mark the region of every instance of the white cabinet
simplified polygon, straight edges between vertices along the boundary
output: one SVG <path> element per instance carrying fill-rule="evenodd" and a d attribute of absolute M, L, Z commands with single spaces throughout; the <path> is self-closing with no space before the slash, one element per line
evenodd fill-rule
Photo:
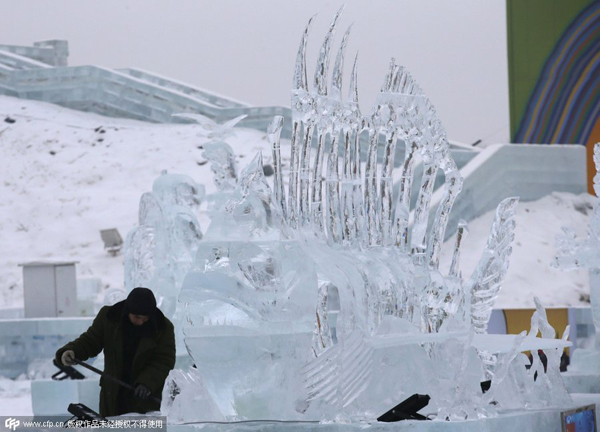
<path fill-rule="evenodd" d="M 78 316 L 77 294 L 75 262 L 31 262 L 20 264 L 23 268 L 24 296 L 24 318 Z"/>

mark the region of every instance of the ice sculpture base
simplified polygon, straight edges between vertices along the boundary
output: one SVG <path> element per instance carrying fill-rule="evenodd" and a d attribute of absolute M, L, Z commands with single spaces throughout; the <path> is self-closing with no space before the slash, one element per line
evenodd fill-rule
<path fill-rule="evenodd" d="M 99 396 L 100 390 L 98 377 L 80 380 L 64 380 L 60 381 L 50 380 L 35 380 L 31 382 L 32 409 L 35 416 L 69 416 L 67 409 L 70 403 L 81 403 L 98 412 L 99 408 Z"/>
<path fill-rule="evenodd" d="M 468 336 L 468 332 L 462 332 L 460 333 L 422 333 L 390 335 L 374 337 L 372 342 L 374 347 L 378 348 L 427 343 L 437 343 L 456 338 L 464 338 Z M 484 350 L 493 353 L 508 353 L 513 346 L 516 336 L 511 334 L 477 334 L 473 336 L 472 346 L 480 350 Z M 522 351 L 556 349 L 563 349 L 572 345 L 572 343 L 558 339 L 547 339 L 535 337 L 526 337 L 520 348 Z M 598 367 L 600 373 L 600 361 Z"/>
<path fill-rule="evenodd" d="M 566 387 L 569 392 L 576 393 L 600 393 L 600 374 L 592 374 L 577 372 L 566 372 L 561 374 Z"/>
<path fill-rule="evenodd" d="M 426 421 L 405 421 L 393 423 L 355 423 L 351 424 L 331 423 L 324 424 L 307 422 L 273 422 L 263 421 L 221 424 L 200 423 L 191 425 L 169 425 L 169 432 L 210 432 L 217 431 L 222 432 L 238 430 L 257 432 L 262 431 L 287 431 L 292 432 L 317 431 L 321 432 L 358 431 L 366 430 L 370 432 L 404 431 L 417 432 L 481 432 L 530 431 L 561 432 L 561 412 L 572 408 L 595 404 L 597 411 L 600 405 L 600 394 L 573 394 L 573 404 L 560 409 L 554 409 L 511 412 L 501 413 L 498 417 L 460 422 Z"/>
<path fill-rule="evenodd" d="M 202 372 L 203 379 L 209 392 L 224 416 L 240 416 L 244 418 L 286 418 L 296 419 L 300 414 L 292 409 L 300 397 L 299 391 L 302 387 L 302 378 L 297 372 L 308 360 L 312 338 L 312 331 L 305 328 L 301 331 L 292 331 L 289 327 L 289 323 L 281 323 L 278 332 L 265 333 L 255 330 L 224 326 L 201 327 L 188 329 L 185 340 L 196 364 Z M 284 378 L 290 376 L 290 370 L 297 374 L 294 378 Z"/>
<path fill-rule="evenodd" d="M 587 349 L 579 348 L 574 351 L 568 371 L 576 373 L 600 375 L 600 351 L 593 349 Z"/>
<path fill-rule="evenodd" d="M 64 317 L 60 318 L 33 318 L 11 319 L 0 319 L 0 375 L 9 378 L 15 378 L 22 374 L 27 374 L 29 367 L 37 361 L 43 360 L 53 369 L 51 361 L 56 349 L 74 339 L 82 333 L 91 325 L 93 318 L 85 317 Z"/>
<path fill-rule="evenodd" d="M 304 324 L 295 326 L 291 323 L 281 324 L 252 329 L 223 325 L 202 326 L 187 329 L 186 342 L 197 366 L 207 390 L 223 417 L 231 421 L 269 419 L 281 421 L 335 419 L 335 412 L 330 412 L 326 418 L 309 409 L 304 412 L 294 409 L 303 398 L 304 386 L 300 372 L 310 359 L 309 353 L 313 332 Z M 377 365 L 378 373 L 373 376 L 369 386 L 376 389 L 382 397 L 367 391 L 352 403 L 356 412 L 372 413 L 383 412 L 414 393 L 432 395 L 432 400 L 429 407 L 435 414 L 440 400 L 435 398 L 444 393 L 441 385 L 449 371 L 431 359 L 427 352 L 433 345 L 450 350 L 455 342 L 468 343 L 469 332 L 448 332 L 444 333 L 411 333 L 382 335 L 372 338 L 372 362 Z M 484 335 L 474 335 L 471 342 L 473 348 L 500 354 L 509 352 L 515 343 L 515 335 Z M 521 346 L 521 350 L 562 349 L 572 343 L 561 340 L 527 337 Z M 478 371 L 472 370 L 474 380 L 479 380 Z M 476 351 L 472 349 L 472 356 L 477 356 Z M 205 418 L 199 412 L 199 418 Z"/>
<path fill-rule="evenodd" d="M 573 352 L 573 356 L 567 372 L 563 373 L 562 376 L 568 391 L 574 393 L 600 393 L 600 351 L 593 349 L 585 349 L 579 348 Z"/>

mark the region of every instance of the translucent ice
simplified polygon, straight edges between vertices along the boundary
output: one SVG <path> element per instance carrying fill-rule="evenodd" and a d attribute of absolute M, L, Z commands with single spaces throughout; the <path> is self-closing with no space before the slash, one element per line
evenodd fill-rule
<path fill-rule="evenodd" d="M 166 316 L 175 321 L 178 331 L 176 335 L 177 343 L 180 350 L 184 350 L 182 329 L 178 323 L 179 317 L 177 300 L 184 277 L 190 268 L 202 237 L 200 226 L 194 212 L 204 196 L 204 188 L 188 176 L 164 173 L 154 181 L 153 190 L 142 195 L 139 207 L 139 224 L 128 233 L 125 246 L 125 287 L 128 292 L 139 285 L 153 289 L 159 307 Z"/>
<path fill-rule="evenodd" d="M 180 113 L 173 116 L 192 119 L 197 122 L 205 132 L 205 137 L 217 140 L 222 140 L 234 134 L 233 127 L 242 120 L 248 116 L 246 115 L 242 115 L 227 121 L 223 124 L 219 124 L 207 117 L 199 114 L 187 113 Z"/>
<path fill-rule="evenodd" d="M 589 269 L 590 275 L 590 298 L 592 309 L 593 319 L 596 330 L 596 350 L 600 352 L 600 200 L 597 200 L 590 221 L 587 237 L 583 240 L 577 239 L 572 228 L 567 227 L 563 228 L 563 234 L 558 236 L 556 240 L 558 252 L 552 266 L 565 270 L 569 270 L 577 268 L 585 268 Z M 594 145 L 594 161 L 597 173 L 594 178 L 594 189 L 597 196 L 600 197 L 600 142 Z"/>
<path fill-rule="evenodd" d="M 527 408 L 560 407 L 568 406 L 572 400 L 566 389 L 560 373 L 560 358 L 564 348 L 547 348 L 542 351 L 537 349 L 531 351 L 531 361 L 523 354 L 518 353 L 524 350 L 523 345 L 528 333 L 522 332 L 514 341 L 513 349 L 507 354 L 500 355 L 492 381 L 491 387 L 484 397 L 486 403 L 494 402 L 504 409 Z M 547 320 L 546 312 L 539 300 L 535 297 L 536 310 L 531 319 L 531 327 L 528 337 L 535 336 L 540 330 L 544 339 L 554 339 L 556 333 Z M 546 357 L 544 366 L 541 356 Z"/>
<path fill-rule="evenodd" d="M 187 372 L 177 369 L 171 371 L 166 380 L 163 389 L 161 408 L 161 414 L 168 417 L 169 422 L 177 424 L 178 423 L 200 421 L 224 421 L 225 417 L 221 413 L 208 393 L 204 385 L 200 372 L 195 368 L 190 368 Z M 202 411 L 197 410 L 198 405 L 203 407 Z"/>
<path fill-rule="evenodd" d="M 515 197 L 501 202 L 478 268 L 466 283 L 461 276 L 459 255 L 465 224 L 461 222 L 450 274 L 444 275 L 437 266 L 452 206 L 463 181 L 450 153 L 446 134 L 435 108 L 407 70 L 392 61 L 374 106 L 364 117 L 358 106 L 357 61 L 353 66 L 347 100 L 342 99 L 343 66 L 349 31 L 342 38 L 329 82 L 330 53 L 341 8 L 331 23 L 320 51 L 312 87 L 307 79 L 306 50 L 311 18 L 301 38 L 293 79 L 291 152 L 289 173 L 282 172 L 280 140 L 283 118 L 275 117 L 268 130 L 275 169 L 273 189 L 265 179 L 260 153 L 237 175 L 233 155 L 222 143 L 214 146 L 221 201 L 202 240 L 169 253 L 157 233 L 164 231 L 170 214 L 153 195 L 143 201 L 149 228 L 138 237 L 157 252 L 148 259 L 139 251 L 139 278 L 165 270 L 154 257 L 178 256 L 189 266 L 178 298 L 185 343 L 198 368 L 207 392 L 202 397 L 214 401 L 215 410 L 229 420 L 256 419 L 369 419 L 416 392 L 428 393 L 440 418 L 453 420 L 495 415 L 481 396 L 480 385 L 485 370 L 497 373 L 504 359 L 480 354 L 472 347 L 474 337 L 483 334 L 508 265 L 514 229 Z M 444 171 L 445 183 L 432 228 L 428 230 L 434 183 L 438 169 Z M 416 205 L 410 209 L 415 163 L 423 161 L 423 175 Z M 396 147 L 403 140 L 406 149 L 398 177 L 394 175 Z M 368 137 L 368 147 L 361 150 L 361 133 Z M 313 133 L 317 141 L 315 154 L 311 156 Z M 398 197 L 394 200 L 394 179 L 398 179 Z M 513 375 L 500 371 L 504 379 L 512 382 Z M 287 197 L 284 183 L 286 174 L 290 176 Z M 196 252 L 192 262 L 183 259 Z"/>
<path fill-rule="evenodd" d="M 280 204 L 284 218 L 287 219 L 287 210 L 286 199 L 282 170 L 280 148 L 280 137 L 284 119 L 282 116 L 276 116 L 273 120 L 267 132 L 272 146 L 272 150 L 274 173 L 274 185 L 275 201 Z"/>
<path fill-rule="evenodd" d="M 473 325 L 477 333 L 485 333 L 491 312 L 493 304 L 498 295 L 500 288 L 500 284 L 505 275 L 508 268 L 509 258 L 512 251 L 511 244 L 514 238 L 515 221 L 514 220 L 515 208 L 518 202 L 518 198 L 507 198 L 498 206 L 488 241 L 478 265 L 469 282 L 469 289 L 471 297 L 471 313 Z"/>
<path fill-rule="evenodd" d="M 231 147 L 226 142 L 220 141 L 206 143 L 204 146 L 205 150 L 202 154 L 205 158 L 209 160 L 211 164 L 211 169 L 214 175 L 214 183 L 219 191 L 229 191 L 235 188 L 237 177 L 235 162 L 235 156 Z"/>

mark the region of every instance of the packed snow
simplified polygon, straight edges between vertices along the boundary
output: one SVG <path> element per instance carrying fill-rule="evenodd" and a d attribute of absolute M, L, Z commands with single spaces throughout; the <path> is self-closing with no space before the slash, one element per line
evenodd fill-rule
<path fill-rule="evenodd" d="M 117 227 L 123 238 L 136 223 L 140 195 L 151 190 L 153 182 L 163 170 L 173 173 L 186 174 L 205 186 L 207 194 L 215 192 L 210 166 L 202 155 L 202 146 L 210 140 L 200 125 L 153 124 L 130 120 L 110 118 L 72 110 L 45 103 L 0 96 L 0 163 L 2 198 L 0 207 L 0 277 L 0 308 L 22 307 L 23 296 L 21 263 L 39 260 L 77 260 L 78 278 L 101 278 L 104 289 L 123 286 L 123 253 L 113 257 L 104 250 L 99 230 Z M 549 266 L 556 252 L 553 240 L 563 226 L 571 226 L 584 236 L 595 197 L 588 195 L 577 196 L 565 193 L 556 193 L 537 201 L 519 204 L 516 216 L 517 227 L 510 267 L 495 307 L 533 307 L 533 296 L 537 295 L 546 307 L 589 305 L 589 276 L 585 270 L 562 272 Z M 469 223 L 469 234 L 464 242 L 461 255 L 461 268 L 464 277 L 469 277 L 481 254 L 493 219 L 493 211 Z M 271 162 L 271 151 L 265 132 L 236 128 L 236 136 L 226 139 L 234 150 L 239 169 L 258 151 L 262 151 L 266 165 Z M 454 239 L 446 241 L 441 268 L 448 268 Z M 209 219 L 203 205 L 198 213 L 202 231 L 206 230 Z M 289 141 L 284 141 L 282 148 L 283 165 L 289 162 Z"/>

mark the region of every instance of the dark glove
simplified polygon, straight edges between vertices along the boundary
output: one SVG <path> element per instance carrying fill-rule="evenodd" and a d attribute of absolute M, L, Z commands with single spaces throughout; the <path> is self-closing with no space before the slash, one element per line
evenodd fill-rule
<path fill-rule="evenodd" d="M 134 392 L 134 396 L 139 399 L 144 400 L 148 398 L 151 394 L 151 393 L 150 389 L 146 386 L 142 384 L 140 384 L 135 387 Z"/>

